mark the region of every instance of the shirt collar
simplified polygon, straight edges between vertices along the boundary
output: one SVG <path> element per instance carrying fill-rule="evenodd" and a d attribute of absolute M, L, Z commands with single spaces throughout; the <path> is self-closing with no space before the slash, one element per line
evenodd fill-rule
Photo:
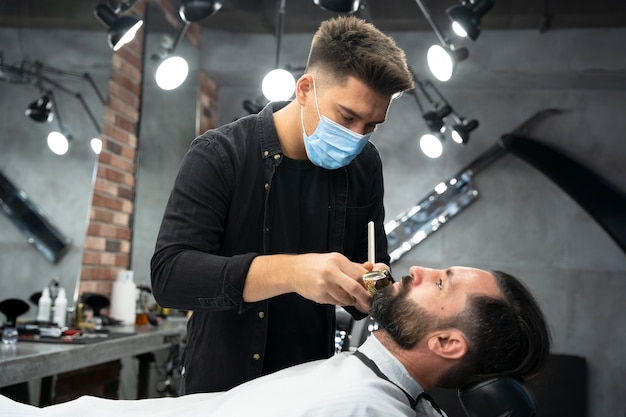
<path fill-rule="evenodd" d="M 384 347 L 376 337 L 372 334 L 358 349 L 368 357 L 373 360 L 385 376 L 402 388 L 414 398 L 417 398 L 424 390 L 419 384 L 408 372 L 402 364 L 388 349 Z"/>
<path fill-rule="evenodd" d="M 264 159 L 268 158 L 279 159 L 275 155 L 282 155 L 282 149 L 279 141 L 274 123 L 273 114 L 275 112 L 286 106 L 289 102 L 270 102 L 257 114 L 260 119 L 259 127 L 259 139 L 261 147 L 262 157 Z"/>

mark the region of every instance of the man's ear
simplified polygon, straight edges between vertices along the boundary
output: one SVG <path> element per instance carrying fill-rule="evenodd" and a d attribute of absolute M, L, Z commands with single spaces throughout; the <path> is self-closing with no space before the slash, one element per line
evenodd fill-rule
<path fill-rule="evenodd" d="M 300 105 L 305 105 L 308 98 L 313 97 L 314 92 L 313 83 L 313 78 L 311 74 L 304 74 L 297 80 L 296 85 L 295 91 L 296 99 Z"/>
<path fill-rule="evenodd" d="M 465 355 L 468 349 L 468 344 L 463 332 L 454 328 L 449 328 L 431 333 L 428 340 L 428 346 L 430 351 L 437 355 L 447 359 L 460 359 Z"/>

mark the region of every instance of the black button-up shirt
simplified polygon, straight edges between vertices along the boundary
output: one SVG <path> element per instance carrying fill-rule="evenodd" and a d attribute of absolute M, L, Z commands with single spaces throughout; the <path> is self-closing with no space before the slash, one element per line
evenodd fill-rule
<path fill-rule="evenodd" d="M 271 103 L 257 115 L 251 115 L 207 132 L 194 140 L 183 160 L 165 211 L 151 264 L 152 294 L 161 306 L 194 311 L 188 323 L 187 343 L 183 357 L 185 372 L 184 393 L 222 391 L 261 375 L 267 335 L 268 301 L 248 303 L 241 297 L 250 264 L 256 256 L 269 253 L 269 195 L 275 170 L 282 160 L 282 151 L 273 121 L 273 113 L 286 103 Z M 368 143 L 359 156 L 346 167 L 330 171 L 329 210 L 329 251 L 341 252 L 354 262 L 367 261 L 367 222 L 375 221 L 377 262 L 389 263 L 384 225 L 382 163 L 374 144 Z M 320 305 L 329 314 L 328 355 L 333 354 L 334 332 L 334 306 Z M 365 316 L 354 309 L 348 309 L 359 319 Z M 294 314 L 293 320 L 303 320 Z M 311 359 L 304 356 L 299 362 Z"/>

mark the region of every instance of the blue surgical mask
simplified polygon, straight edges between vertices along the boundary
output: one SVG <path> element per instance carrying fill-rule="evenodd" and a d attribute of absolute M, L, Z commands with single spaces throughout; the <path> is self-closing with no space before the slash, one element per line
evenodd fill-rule
<path fill-rule="evenodd" d="M 313 80 L 314 93 L 316 108 L 320 119 L 316 128 L 312 135 L 308 136 L 305 131 L 303 120 L 303 106 L 301 109 L 301 119 L 305 149 L 309 160 L 314 164 L 320 167 L 328 169 L 337 169 L 348 165 L 363 149 L 369 140 L 371 133 L 363 135 L 356 133 L 320 114 L 319 109 L 314 81 Z"/>

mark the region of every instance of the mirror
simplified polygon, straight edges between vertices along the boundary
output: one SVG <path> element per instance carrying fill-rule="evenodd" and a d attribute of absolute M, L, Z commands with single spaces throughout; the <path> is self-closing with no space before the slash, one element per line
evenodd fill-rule
<path fill-rule="evenodd" d="M 40 291 L 54 279 L 65 288 L 69 299 L 75 293 L 80 273 L 91 200 L 96 154 L 91 150 L 90 139 L 100 135 L 81 101 L 81 96 L 100 125 L 103 115 L 103 104 L 91 84 L 84 79 L 51 72 L 41 72 L 39 64 L 78 74 L 89 74 L 98 90 L 105 95 L 111 66 L 111 51 L 103 40 L 102 32 L 83 32 L 77 37 L 75 31 L 57 29 L 45 30 L 4 27 L 0 29 L 1 58 L 0 83 L 0 170 L 15 187 L 27 194 L 30 202 L 71 242 L 64 256 L 52 263 L 30 244 L 26 237 L 8 216 L 0 215 L 0 298 L 18 298 L 27 301 L 33 293 Z M 37 122 L 26 116 L 25 109 L 42 95 L 42 88 L 51 90 L 54 98 L 53 112 L 55 116 L 51 122 Z M 52 153 L 45 142 L 49 131 L 59 128 L 59 120 L 72 137 L 68 152 L 62 156 Z M 30 302 L 31 309 L 22 318 L 35 318 L 36 306 Z M 41 82 L 37 74 L 42 74 L 53 82 Z"/>
<path fill-rule="evenodd" d="M 149 58 L 159 50 L 165 37 L 175 37 L 179 30 L 170 26 L 159 6 L 151 6 L 146 9 L 146 31 L 145 56 L 142 93 L 142 102 L 136 172 L 136 186 L 131 261 L 135 284 L 150 286 L 150 260 L 154 251 L 156 241 L 164 210 L 181 162 L 192 140 L 198 135 L 196 129 L 197 101 L 200 88 L 198 71 L 200 51 L 185 37 L 180 40 L 174 54 L 185 57 L 189 66 L 189 75 L 181 86 L 173 90 L 163 90 L 156 85 L 155 74 L 159 61 Z M 170 27 L 167 31 L 158 29 Z"/>
<path fill-rule="evenodd" d="M 62 258 L 70 247 L 71 241 L 46 217 L 42 213 L 25 192 L 19 189 L 0 171 L 0 209 L 18 229 L 20 229 L 29 242 L 51 263 L 55 264 Z"/>

